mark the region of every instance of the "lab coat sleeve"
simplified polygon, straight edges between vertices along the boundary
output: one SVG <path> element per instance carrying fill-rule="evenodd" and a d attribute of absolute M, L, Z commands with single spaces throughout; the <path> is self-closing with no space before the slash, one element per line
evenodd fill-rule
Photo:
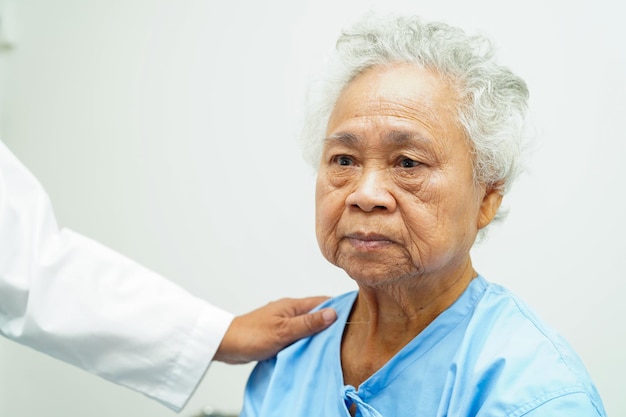
<path fill-rule="evenodd" d="M 0 333 L 13 340 L 124 386 L 137 390 L 175 410 L 181 410 L 202 378 L 233 316 L 190 294 L 166 279 L 98 243 L 70 230 L 58 228 L 48 196 L 36 179 L 0 141 Z"/>

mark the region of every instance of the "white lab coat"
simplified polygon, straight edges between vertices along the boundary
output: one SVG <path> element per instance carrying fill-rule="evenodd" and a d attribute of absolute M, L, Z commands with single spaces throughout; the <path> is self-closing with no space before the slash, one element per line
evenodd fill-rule
<path fill-rule="evenodd" d="M 202 378 L 233 316 L 190 294 L 166 279 L 92 240 L 66 229 L 58 228 L 48 196 L 36 179 L 0 141 L 0 334 L 121 385 L 129 387 L 157 400 L 175 410 L 181 410 Z"/>

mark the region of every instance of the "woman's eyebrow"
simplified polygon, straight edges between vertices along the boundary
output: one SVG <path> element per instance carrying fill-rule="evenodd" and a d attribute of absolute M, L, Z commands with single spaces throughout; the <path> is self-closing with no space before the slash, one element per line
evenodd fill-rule
<path fill-rule="evenodd" d="M 339 132 L 331 135 L 324 139 L 325 142 L 337 142 L 349 146 L 354 146 L 363 140 L 357 135 L 352 133 L 346 132 Z"/>
<path fill-rule="evenodd" d="M 432 144 L 432 140 L 417 132 L 400 130 L 394 130 L 384 134 L 383 141 L 393 145 L 400 146 L 417 145 L 415 144 L 431 146 Z M 358 135 L 350 132 L 337 132 L 325 138 L 325 142 L 337 142 L 347 146 L 355 146 L 362 142 L 362 138 Z"/>
<path fill-rule="evenodd" d="M 429 146 L 433 144 L 432 140 L 417 132 L 412 131 L 394 130 L 389 132 L 384 135 L 384 141 L 396 145 L 403 145 L 403 146 L 416 144 Z"/>

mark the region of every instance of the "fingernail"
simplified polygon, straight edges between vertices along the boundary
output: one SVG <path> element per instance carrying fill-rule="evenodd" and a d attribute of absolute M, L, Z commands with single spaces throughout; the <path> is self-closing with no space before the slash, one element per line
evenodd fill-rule
<path fill-rule="evenodd" d="M 322 311 L 322 316 L 325 322 L 328 323 L 335 321 L 337 317 L 336 314 L 336 312 L 332 309 L 326 309 Z"/>

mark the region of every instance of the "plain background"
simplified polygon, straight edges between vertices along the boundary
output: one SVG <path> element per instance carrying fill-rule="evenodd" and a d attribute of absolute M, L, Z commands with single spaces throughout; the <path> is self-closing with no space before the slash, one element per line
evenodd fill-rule
<path fill-rule="evenodd" d="M 625 243 L 626 227 L 624 193 L 626 146 L 626 65 L 625 30 L 617 2 L 610 0 L 444 1 L 235 0 L 228 2 L 181 0 L 0 0 L 0 17 L 14 48 L 0 51 L 0 137 L 37 176 L 51 196 L 60 224 L 96 239 L 172 279 L 195 294 L 238 314 L 283 296 L 334 295 L 355 288 L 351 280 L 320 257 L 314 237 L 314 174 L 303 162 L 296 139 L 306 84 L 322 65 L 341 28 L 370 8 L 413 13 L 488 34 L 498 47 L 501 60 L 528 82 L 535 144 L 527 171 L 504 202 L 511 208 L 508 220 L 492 229 L 487 240 L 474 250 L 474 265 L 485 276 L 514 290 L 567 338 L 583 358 L 612 416 L 626 415 L 622 376 L 626 371 Z M 9 341 L 0 338 L 0 417 L 138 416 L 165 417 L 176 414 L 150 400 Z M 252 365 L 230 366 L 214 364 L 181 416 L 195 416 L 206 406 L 237 413 L 245 381 Z"/>

